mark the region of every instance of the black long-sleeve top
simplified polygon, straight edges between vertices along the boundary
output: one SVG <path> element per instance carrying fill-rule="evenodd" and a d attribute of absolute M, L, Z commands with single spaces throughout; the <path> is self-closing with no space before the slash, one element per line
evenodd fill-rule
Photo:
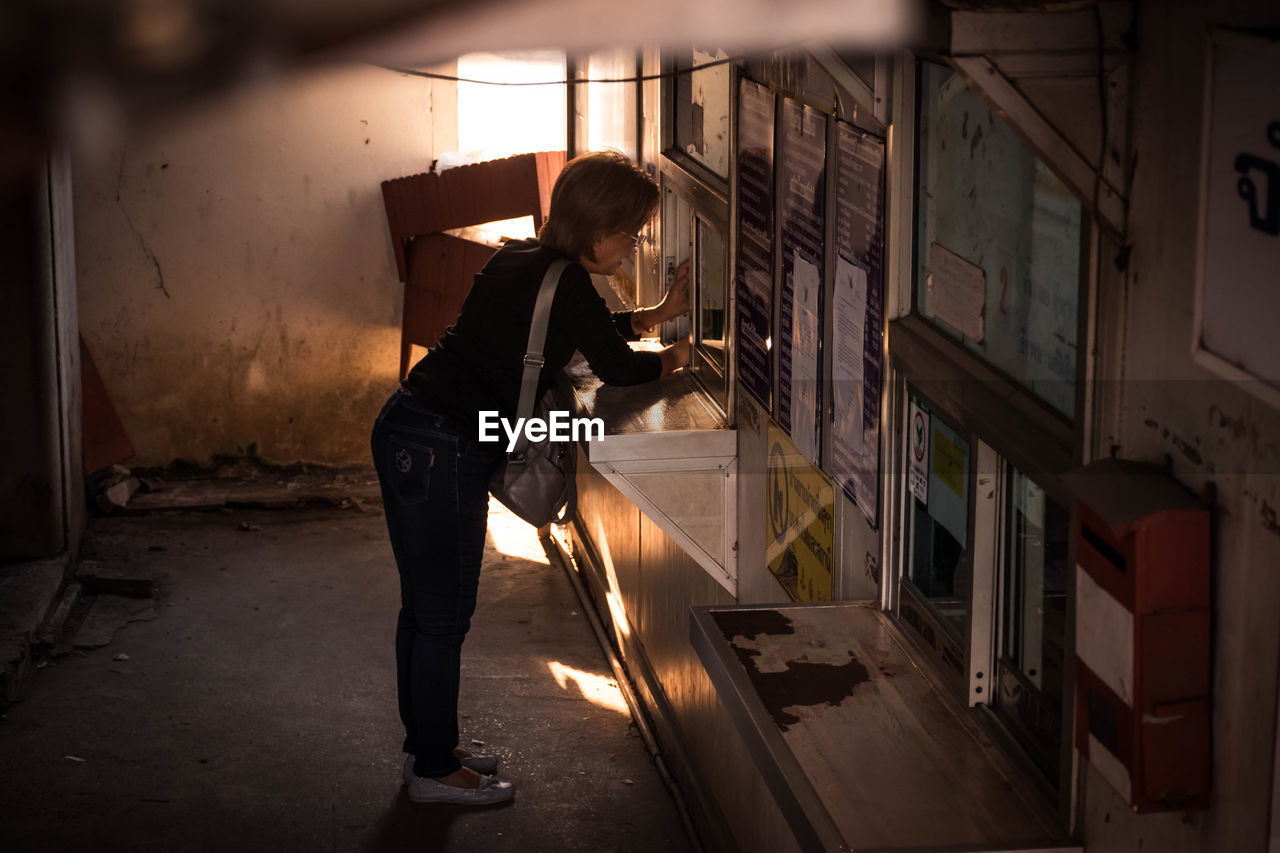
<path fill-rule="evenodd" d="M 466 435 L 477 435 L 479 410 L 494 410 L 514 423 L 532 314 L 541 281 L 552 261 L 564 256 L 532 239 L 507 242 L 476 276 L 456 321 L 411 370 L 406 381 L 416 398 L 455 424 Z M 540 397 L 577 350 L 583 353 L 593 371 L 605 384 L 627 386 L 657 379 L 661 374 L 661 362 L 657 353 L 632 351 L 626 341 L 638 339 L 631 330 L 631 312 L 610 313 L 603 298 L 597 293 L 585 268 L 573 261 L 564 270 L 551 308 L 538 391 Z"/>

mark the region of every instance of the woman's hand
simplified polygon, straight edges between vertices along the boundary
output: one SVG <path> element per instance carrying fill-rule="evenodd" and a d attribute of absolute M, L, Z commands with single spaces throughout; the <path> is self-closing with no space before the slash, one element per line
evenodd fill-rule
<path fill-rule="evenodd" d="M 675 268 L 672 286 L 657 308 L 662 313 L 662 320 L 671 320 L 689 311 L 690 305 L 688 289 L 690 274 L 690 263 L 688 258 Z"/>
<path fill-rule="evenodd" d="M 689 279 L 689 263 L 687 259 L 675 268 L 672 286 L 659 304 L 653 307 L 638 309 L 632 312 L 632 331 L 638 335 L 647 334 L 652 328 L 664 322 L 672 320 L 688 312 L 690 308 L 688 291 Z"/>
<path fill-rule="evenodd" d="M 662 377 L 669 376 L 677 370 L 688 366 L 691 358 L 692 348 L 689 339 L 684 339 L 665 348 L 659 352 L 662 365 Z"/>

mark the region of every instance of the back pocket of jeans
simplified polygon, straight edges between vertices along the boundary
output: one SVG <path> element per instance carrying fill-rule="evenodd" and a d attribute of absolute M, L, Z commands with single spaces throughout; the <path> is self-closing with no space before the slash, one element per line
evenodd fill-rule
<path fill-rule="evenodd" d="M 435 453 L 432 447 L 411 442 L 392 434 L 388 439 L 386 453 L 385 468 L 394 490 L 405 504 L 419 503 L 428 500 L 430 495 L 430 478 L 435 459 Z"/>

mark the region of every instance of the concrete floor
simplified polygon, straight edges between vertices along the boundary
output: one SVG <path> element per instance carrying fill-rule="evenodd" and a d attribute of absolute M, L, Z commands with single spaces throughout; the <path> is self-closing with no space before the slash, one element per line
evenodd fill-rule
<path fill-rule="evenodd" d="M 494 504 L 477 614 L 465 648 L 461 708 L 464 741 L 478 740 L 503 760 L 500 774 L 518 786 L 514 803 L 482 809 L 413 804 L 399 785 L 401 732 L 395 705 L 392 635 L 398 596 L 397 578 L 379 507 L 160 513 L 92 519 L 82 557 L 153 569 L 159 581 L 154 619 L 124 625 L 108 646 L 59 658 L 36 674 L 27 698 L 4 712 L 0 734 L 0 850 L 33 850 L 616 851 L 691 850 L 673 802 L 657 776 L 571 586 L 559 567 L 548 564 L 532 530 Z"/>

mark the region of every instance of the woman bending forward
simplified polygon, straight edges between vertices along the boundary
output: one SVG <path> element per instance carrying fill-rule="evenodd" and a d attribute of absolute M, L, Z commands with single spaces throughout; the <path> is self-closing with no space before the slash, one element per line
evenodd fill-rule
<path fill-rule="evenodd" d="M 597 377 L 610 385 L 635 385 L 668 375 L 688 363 L 691 348 L 687 339 L 659 352 L 634 352 L 627 343 L 655 325 L 688 311 L 687 266 L 681 265 L 675 286 L 657 307 L 611 315 L 588 274 L 612 275 L 635 250 L 639 233 L 657 210 L 660 190 L 647 175 L 618 153 L 591 153 L 568 162 L 553 188 L 550 213 L 537 239 L 507 242 L 479 272 L 456 320 L 383 407 L 373 429 L 372 450 L 402 588 L 395 640 L 399 713 L 404 726 L 405 778 L 412 801 L 484 805 L 512 799 L 513 784 L 497 779 L 495 757 L 472 755 L 460 748 L 457 713 L 461 649 L 474 611 L 486 531 L 489 477 L 502 461 L 505 442 L 479 442 L 479 411 L 494 411 L 514 424 L 532 313 L 542 278 L 554 259 L 569 259 L 551 307 L 538 390 L 539 398 L 576 350 L 583 353 Z"/>

